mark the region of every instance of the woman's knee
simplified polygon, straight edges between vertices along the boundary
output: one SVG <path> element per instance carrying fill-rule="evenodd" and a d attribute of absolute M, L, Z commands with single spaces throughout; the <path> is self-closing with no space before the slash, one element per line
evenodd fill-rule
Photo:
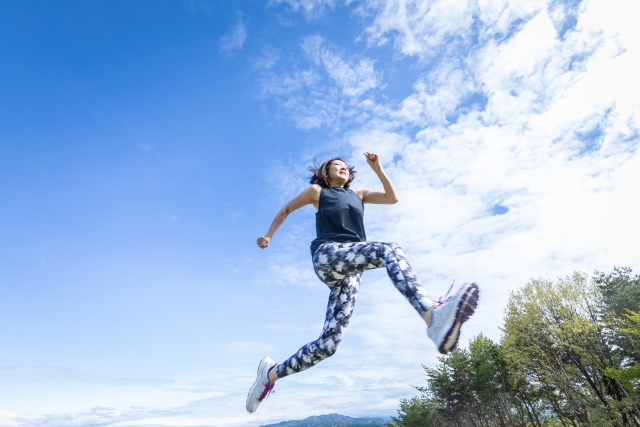
<path fill-rule="evenodd" d="M 393 242 L 387 242 L 383 243 L 386 252 L 391 252 L 396 253 L 398 252 L 402 253 L 402 248 L 397 243 Z"/>
<path fill-rule="evenodd" d="M 334 346 L 326 348 L 324 352 L 325 354 L 325 358 L 328 358 L 334 355 L 337 351 L 338 345 L 340 343 L 336 343 Z"/>
<path fill-rule="evenodd" d="M 331 337 L 328 339 L 324 340 L 322 347 L 322 350 L 324 358 L 327 358 L 333 356 L 337 351 L 339 345 L 341 341 L 341 339 L 334 336 L 335 337 Z"/>

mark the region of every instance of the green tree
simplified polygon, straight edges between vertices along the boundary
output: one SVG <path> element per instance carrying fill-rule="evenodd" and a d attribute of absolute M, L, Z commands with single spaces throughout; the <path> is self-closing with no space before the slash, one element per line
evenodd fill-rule
<path fill-rule="evenodd" d="M 442 410 L 442 414 L 452 426 L 460 427 L 473 426 L 498 426 L 502 427 L 513 426 L 540 425 L 528 423 L 534 419 L 511 387 L 511 374 L 508 370 L 502 346 L 481 334 L 470 341 L 469 349 L 457 349 L 449 355 L 439 358 L 439 364 L 433 368 L 425 368 L 428 384 L 424 387 L 415 387 L 422 392 L 423 400 L 435 401 Z"/>
<path fill-rule="evenodd" d="M 443 409 L 437 402 L 432 399 L 421 397 L 414 397 L 410 399 L 402 399 L 398 411 L 398 417 L 392 417 L 392 422 L 386 425 L 388 427 L 449 427 L 451 425 L 443 415 Z"/>
<path fill-rule="evenodd" d="M 614 271 L 607 274 L 596 270 L 593 280 L 602 292 L 607 309 L 616 314 L 619 318 L 623 318 L 628 310 L 635 312 L 640 312 L 640 274 L 633 275 L 632 269 L 628 267 L 614 267 Z"/>
<path fill-rule="evenodd" d="M 611 351 L 616 334 L 611 325 L 615 325 L 599 307 L 604 306 L 603 295 L 596 283 L 583 274 L 574 272 L 574 275 L 554 282 L 542 279 L 532 280 L 520 290 L 512 293 L 507 306 L 504 331 L 505 358 L 511 369 L 523 371 L 529 383 L 537 388 L 540 397 L 563 424 L 576 426 L 583 425 L 638 425 L 637 410 L 620 382 L 604 375 L 605 369 L 620 366 L 622 360 Z"/>
<path fill-rule="evenodd" d="M 640 314 L 628 310 L 626 316 L 625 327 L 619 330 L 620 334 L 627 337 L 633 353 L 635 353 L 634 361 L 629 362 L 625 367 L 619 369 L 611 367 L 607 368 L 604 372 L 607 376 L 615 379 L 621 382 L 625 387 L 633 396 L 635 402 L 638 403 L 638 397 L 640 397 L 640 363 L 635 362 L 637 359 L 638 348 L 640 348 Z"/>
<path fill-rule="evenodd" d="M 630 267 L 614 267 L 614 272 L 607 274 L 595 271 L 594 281 L 602 292 L 604 301 L 602 310 L 614 316 L 609 316 L 611 320 L 610 328 L 615 334 L 611 351 L 622 361 L 622 369 L 629 369 L 640 363 L 640 355 L 638 337 L 634 332 L 636 325 L 633 317 L 629 318 L 627 314 L 640 312 L 640 275 L 633 276 Z M 612 366 L 610 372 L 615 372 L 616 367 Z M 632 384 L 627 381 L 627 385 Z"/>

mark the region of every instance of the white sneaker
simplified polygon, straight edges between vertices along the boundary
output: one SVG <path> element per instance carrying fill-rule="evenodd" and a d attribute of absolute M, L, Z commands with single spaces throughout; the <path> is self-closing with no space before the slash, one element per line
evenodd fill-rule
<path fill-rule="evenodd" d="M 260 362 L 257 371 L 257 377 L 248 394 L 246 402 L 246 410 L 251 413 L 256 411 L 261 402 L 269 395 L 275 385 L 270 383 L 268 376 L 268 374 L 271 368 L 277 365 L 273 360 L 268 357 L 264 357 Z"/>
<path fill-rule="evenodd" d="M 454 295 L 442 301 L 438 301 L 438 305 L 432 310 L 432 323 L 427 329 L 427 336 L 433 340 L 441 354 L 446 354 L 452 351 L 456 348 L 462 324 L 467 321 L 474 312 L 476 308 L 479 297 L 479 290 L 476 283 L 472 282 L 463 284 Z"/>

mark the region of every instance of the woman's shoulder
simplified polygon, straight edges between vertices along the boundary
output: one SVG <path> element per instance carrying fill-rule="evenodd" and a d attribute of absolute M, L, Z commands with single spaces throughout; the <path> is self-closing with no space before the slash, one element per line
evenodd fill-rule
<path fill-rule="evenodd" d="M 359 188 L 357 189 L 353 189 L 352 191 L 362 200 L 366 194 L 366 193 L 370 191 L 371 190 L 363 188 Z"/>
<path fill-rule="evenodd" d="M 320 194 L 322 189 L 322 187 L 318 184 L 312 184 L 304 191 L 315 194 Z"/>
<path fill-rule="evenodd" d="M 315 202 L 318 200 L 321 192 L 322 188 L 320 185 L 316 184 L 312 184 L 304 190 L 303 190 L 302 194 L 303 194 L 305 198 L 309 198 Z"/>

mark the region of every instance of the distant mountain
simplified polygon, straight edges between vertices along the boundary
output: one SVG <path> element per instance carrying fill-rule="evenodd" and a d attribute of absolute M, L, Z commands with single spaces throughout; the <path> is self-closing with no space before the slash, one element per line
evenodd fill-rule
<path fill-rule="evenodd" d="M 279 423 L 266 425 L 259 427 L 349 427 L 353 426 L 362 427 L 381 427 L 386 425 L 389 421 L 382 418 L 355 418 L 333 413 L 335 414 L 331 414 L 316 416 L 312 416 L 302 420 L 298 420 L 284 421 Z"/>

